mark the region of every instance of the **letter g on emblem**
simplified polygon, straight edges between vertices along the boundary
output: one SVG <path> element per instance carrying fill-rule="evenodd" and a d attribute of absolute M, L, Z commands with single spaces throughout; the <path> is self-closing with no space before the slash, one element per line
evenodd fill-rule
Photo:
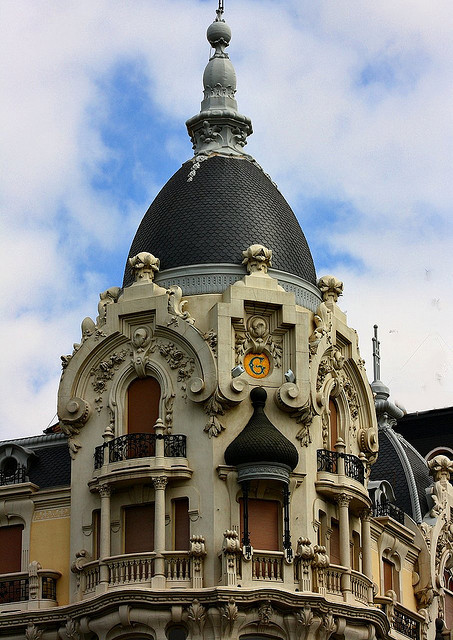
<path fill-rule="evenodd" d="M 270 372 L 270 362 L 268 356 L 264 353 L 257 354 L 255 353 L 249 353 L 244 357 L 244 361 L 243 365 L 247 373 L 251 376 L 255 378 L 263 378 L 267 376 Z"/>

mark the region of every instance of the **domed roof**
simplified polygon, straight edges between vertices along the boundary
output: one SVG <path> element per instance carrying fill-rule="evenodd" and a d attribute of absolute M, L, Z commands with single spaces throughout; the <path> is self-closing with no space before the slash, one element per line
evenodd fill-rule
<path fill-rule="evenodd" d="M 254 412 L 247 424 L 241 432 L 230 444 L 227 448 L 224 455 L 226 464 L 236 466 L 243 464 L 264 463 L 262 462 L 282 464 L 293 470 L 298 462 L 298 455 L 296 447 L 273 425 L 264 413 L 264 409 L 267 393 L 264 388 L 254 388 L 250 395 L 254 408 Z"/>
<path fill-rule="evenodd" d="M 401 435 L 397 433 L 390 427 L 379 429 L 379 452 L 378 459 L 372 467 L 370 479 L 375 480 L 386 479 L 392 486 L 394 492 L 396 505 L 406 513 L 416 522 L 420 522 L 429 510 L 426 495 L 426 490 L 433 482 L 429 474 L 429 470 L 425 460 Z"/>
<path fill-rule="evenodd" d="M 145 250 L 160 259 L 160 272 L 176 267 L 200 264 L 242 264 L 242 251 L 252 244 L 261 244 L 273 250 L 272 262 L 274 269 L 295 275 L 312 284 L 316 285 L 316 274 L 310 250 L 301 228 L 291 208 L 273 183 L 257 164 L 246 157 L 230 157 L 213 154 L 196 158 L 183 164 L 162 189 L 146 213 L 139 227 L 131 246 L 129 258 Z M 132 276 L 126 267 L 123 285 L 127 286 L 132 283 Z"/>

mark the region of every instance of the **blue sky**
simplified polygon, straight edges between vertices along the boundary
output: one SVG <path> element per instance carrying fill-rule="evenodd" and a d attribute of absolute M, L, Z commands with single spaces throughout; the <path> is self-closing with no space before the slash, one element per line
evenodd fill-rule
<path fill-rule="evenodd" d="M 310 243 L 319 276 L 331 272 L 345 282 L 345 293 L 340 305 L 357 331 L 369 373 L 373 323 L 380 324 L 383 381 L 391 384 L 393 396 L 411 412 L 453 404 L 453 357 L 451 275 L 453 268 L 453 132 L 452 3 L 440 0 L 434 9 L 422 0 L 370 3 L 346 1 L 227 0 L 225 17 L 234 32 L 229 52 L 237 73 L 239 110 L 253 119 L 254 131 L 246 148 L 270 174 L 292 206 Z M 2 57 L 0 122 L 0 185 L 2 273 L 1 285 L 2 367 L 0 438 L 38 433 L 53 420 L 61 359 L 80 338 L 80 321 L 86 316 L 95 317 L 99 292 L 121 283 L 125 260 L 135 229 L 158 190 L 192 153 L 184 122 L 199 110 L 203 70 L 210 53 L 204 32 L 214 16 L 216 2 L 189 0 L 85 1 L 3 0 L 0 39 Z"/>

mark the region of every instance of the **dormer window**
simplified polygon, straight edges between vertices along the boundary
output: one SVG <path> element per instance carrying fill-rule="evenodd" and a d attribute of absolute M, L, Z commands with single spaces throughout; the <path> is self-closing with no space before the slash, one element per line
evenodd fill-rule
<path fill-rule="evenodd" d="M 34 454 L 30 451 L 16 444 L 7 444 L 0 448 L 0 486 L 3 486 L 22 483 L 28 481 L 27 474 L 30 458 Z"/>

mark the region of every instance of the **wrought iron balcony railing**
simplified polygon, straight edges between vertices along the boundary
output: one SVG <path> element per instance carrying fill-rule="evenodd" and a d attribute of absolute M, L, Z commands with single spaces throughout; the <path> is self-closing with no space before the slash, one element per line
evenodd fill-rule
<path fill-rule="evenodd" d="M 412 640 L 418 640 L 420 637 L 420 623 L 409 615 L 398 608 L 395 608 L 394 615 L 393 625 L 392 625 L 395 630 L 406 636 Z"/>
<path fill-rule="evenodd" d="M 344 460 L 345 475 L 363 484 L 364 484 L 364 467 L 362 462 L 357 456 L 350 454 L 340 453 L 333 451 L 322 449 L 317 451 L 317 472 L 324 471 L 335 474 L 338 474 L 339 470 L 339 460 L 340 458 Z"/>
<path fill-rule="evenodd" d="M 26 468 L 23 466 L 19 466 L 13 473 L 9 473 L 4 471 L 0 471 L 0 486 L 23 483 L 27 481 L 26 472 Z"/>
<path fill-rule="evenodd" d="M 156 439 L 163 439 L 164 443 L 164 457 L 186 457 L 186 435 L 160 435 L 144 433 L 133 433 L 121 436 L 107 443 L 96 447 L 94 455 L 94 465 L 95 469 L 101 468 L 107 455 L 107 461 L 111 463 L 133 459 L 148 457 L 155 457 L 156 453 Z"/>
<path fill-rule="evenodd" d="M 403 511 L 399 507 L 389 502 L 381 504 L 377 504 L 373 506 L 373 510 L 372 512 L 374 517 L 390 517 L 400 523 L 404 525 L 405 515 Z"/>

